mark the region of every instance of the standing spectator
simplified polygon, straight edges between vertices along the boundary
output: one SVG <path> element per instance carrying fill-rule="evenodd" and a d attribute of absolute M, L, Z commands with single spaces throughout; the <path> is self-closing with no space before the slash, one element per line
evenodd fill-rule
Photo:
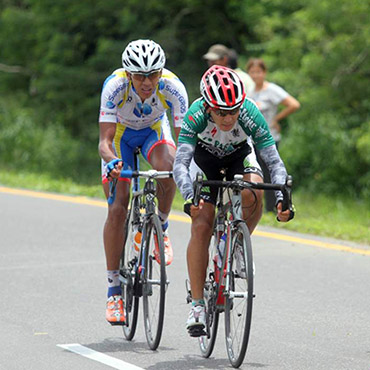
<path fill-rule="evenodd" d="M 219 44 L 215 44 L 210 47 L 208 51 L 203 57 L 207 62 L 209 67 L 214 65 L 218 65 L 231 68 L 236 72 L 244 84 L 246 95 L 249 97 L 253 90 L 254 90 L 255 84 L 252 78 L 245 72 L 241 69 L 237 67 L 238 55 L 235 50 L 227 48 L 225 45 Z"/>
<path fill-rule="evenodd" d="M 267 67 L 262 59 L 252 58 L 247 62 L 246 69 L 256 84 L 253 92 L 250 96 L 256 103 L 258 107 L 264 116 L 269 126 L 270 131 L 276 143 L 277 149 L 281 140 L 281 127 L 279 122 L 300 108 L 300 103 L 286 91 L 281 87 L 271 82 L 266 81 Z M 273 192 L 265 192 L 265 207 L 266 211 L 273 211 L 275 206 L 275 198 Z M 258 159 L 263 171 L 265 181 L 270 182 L 269 172 L 262 160 L 259 156 Z M 285 108 L 278 112 L 279 105 L 283 105 Z"/>
<path fill-rule="evenodd" d="M 233 49 L 229 49 L 228 62 L 228 67 L 234 70 L 238 75 L 242 81 L 244 85 L 247 97 L 250 97 L 253 92 L 255 88 L 255 83 L 249 74 L 244 71 L 240 68 L 238 66 L 238 56 L 237 52 Z"/>

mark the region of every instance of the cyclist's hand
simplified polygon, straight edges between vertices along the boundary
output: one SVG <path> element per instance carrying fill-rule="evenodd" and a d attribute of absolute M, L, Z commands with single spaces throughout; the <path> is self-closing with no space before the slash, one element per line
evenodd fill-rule
<path fill-rule="evenodd" d="M 277 205 L 277 217 L 279 221 L 284 222 L 285 222 L 289 221 L 290 217 L 290 210 L 288 209 L 284 211 L 282 211 L 282 202 L 279 202 Z"/>
<path fill-rule="evenodd" d="M 190 216 L 192 217 L 196 217 L 199 213 L 199 212 L 203 207 L 204 203 L 204 199 L 200 199 L 199 204 L 198 206 L 194 206 L 193 201 L 193 199 L 188 199 L 184 204 L 184 212 Z"/>
<path fill-rule="evenodd" d="M 123 165 L 123 164 L 122 160 L 118 159 L 114 159 L 107 163 L 107 178 L 119 178 Z"/>

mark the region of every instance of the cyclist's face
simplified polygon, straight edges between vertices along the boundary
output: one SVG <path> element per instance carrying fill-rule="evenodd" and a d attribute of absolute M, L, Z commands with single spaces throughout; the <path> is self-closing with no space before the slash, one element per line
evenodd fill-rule
<path fill-rule="evenodd" d="M 233 128 L 239 117 L 240 111 L 240 109 L 234 109 L 236 110 L 230 112 L 222 110 L 215 110 L 211 108 L 210 109 L 210 114 L 212 118 L 217 126 L 221 131 L 229 131 Z M 226 113 L 230 113 L 231 114 L 226 114 Z"/>
<path fill-rule="evenodd" d="M 131 73 L 127 72 L 127 75 L 130 81 L 131 80 L 134 87 L 137 93 L 142 100 L 143 101 L 151 96 L 157 85 L 162 74 L 162 70 L 159 71 L 155 71 L 151 73 L 146 74 L 136 73 Z"/>

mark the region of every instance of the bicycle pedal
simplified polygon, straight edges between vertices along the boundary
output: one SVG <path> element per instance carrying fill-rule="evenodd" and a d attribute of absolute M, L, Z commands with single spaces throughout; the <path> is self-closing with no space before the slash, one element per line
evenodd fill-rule
<path fill-rule="evenodd" d="M 207 334 L 204 327 L 195 326 L 188 328 L 188 332 L 191 337 L 195 337 L 206 336 Z"/>
<path fill-rule="evenodd" d="M 108 323 L 112 326 L 126 326 L 126 322 L 110 322 Z"/>

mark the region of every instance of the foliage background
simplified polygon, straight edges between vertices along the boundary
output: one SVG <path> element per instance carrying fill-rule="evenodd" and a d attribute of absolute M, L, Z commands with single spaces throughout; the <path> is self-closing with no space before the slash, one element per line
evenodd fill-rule
<path fill-rule="evenodd" d="M 197 97 L 200 77 L 206 66 L 201 57 L 213 43 L 223 43 L 237 50 L 240 56 L 239 64 L 242 69 L 249 57 L 263 57 L 269 68 L 269 80 L 281 85 L 301 102 L 302 108 L 284 122 L 281 154 L 298 188 L 329 194 L 333 193 L 370 199 L 370 20 L 370 2 L 361 0 L 261 0 L 256 2 L 239 0 L 174 0 L 170 2 L 162 0 L 116 0 L 114 4 L 101 0 L 87 0 L 80 2 L 73 0 L 2 0 L 0 7 L 0 163 L 1 169 L 22 167 L 38 173 L 50 173 L 57 177 L 68 177 L 84 183 L 97 183 L 100 176 L 99 157 L 97 152 L 99 96 L 103 81 L 112 71 L 120 66 L 121 53 L 129 41 L 139 38 L 150 38 L 161 44 L 167 54 L 167 67 L 178 75 L 186 85 L 191 101 Z"/>

